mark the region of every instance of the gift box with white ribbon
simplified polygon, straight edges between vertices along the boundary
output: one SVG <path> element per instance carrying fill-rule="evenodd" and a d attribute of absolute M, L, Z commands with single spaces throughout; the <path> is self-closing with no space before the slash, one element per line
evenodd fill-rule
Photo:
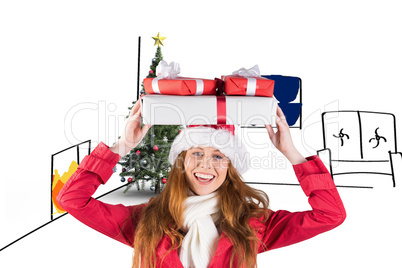
<path fill-rule="evenodd" d="M 176 95 L 216 95 L 217 91 L 217 80 L 212 79 L 194 78 L 181 77 L 177 75 L 180 73 L 180 67 L 178 63 L 172 62 L 168 65 L 166 61 L 161 61 L 157 67 L 156 71 L 158 76 L 154 78 L 144 78 L 143 83 L 145 92 L 151 94 Z"/>
<path fill-rule="evenodd" d="M 275 81 L 267 78 L 261 77 L 260 72 L 258 65 L 256 65 L 249 69 L 242 68 L 233 72 L 232 75 L 222 76 L 222 78 L 224 81 L 224 90 L 225 94 L 229 95 L 250 96 L 254 96 L 273 97 L 274 93 L 274 87 Z"/>
<path fill-rule="evenodd" d="M 172 79 L 146 78 L 143 80 L 145 92 L 151 94 L 176 95 L 216 95 L 217 84 L 216 80 L 195 78 L 176 77 L 178 78 Z"/>
<path fill-rule="evenodd" d="M 161 125 L 197 125 L 220 124 L 229 124 L 246 126 L 255 125 L 262 125 L 269 124 L 275 127 L 275 118 L 277 106 L 277 102 L 274 98 L 246 96 L 222 96 L 224 95 L 212 96 L 205 95 L 199 96 L 184 96 L 162 95 L 154 95 L 148 94 L 141 98 L 141 110 L 144 124 Z"/>

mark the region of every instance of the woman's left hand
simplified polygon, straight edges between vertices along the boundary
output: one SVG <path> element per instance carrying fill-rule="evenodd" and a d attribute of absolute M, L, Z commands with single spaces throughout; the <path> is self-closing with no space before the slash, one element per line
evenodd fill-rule
<path fill-rule="evenodd" d="M 144 137 L 149 129 L 151 128 L 151 125 L 143 125 L 141 128 L 141 113 L 140 104 L 142 95 L 140 98 L 131 109 L 129 117 L 127 118 L 124 130 L 120 138 L 114 145 L 110 147 L 110 150 L 118 154 L 122 157 L 125 155 L 138 145 Z"/>
<path fill-rule="evenodd" d="M 290 130 L 284 114 L 279 106 L 277 106 L 277 113 L 276 120 L 277 132 L 274 131 L 271 125 L 265 125 L 268 132 L 269 137 L 271 141 L 278 150 L 294 165 L 302 163 L 306 161 L 306 160 L 299 152 L 295 147 L 292 140 Z"/>

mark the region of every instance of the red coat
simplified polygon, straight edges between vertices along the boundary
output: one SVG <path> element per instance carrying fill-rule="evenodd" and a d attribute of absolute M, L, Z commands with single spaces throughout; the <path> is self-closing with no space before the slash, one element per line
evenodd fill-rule
<path fill-rule="evenodd" d="M 259 247 L 259 253 L 269 250 L 290 245 L 310 238 L 321 233 L 332 229 L 341 224 L 345 219 L 346 213 L 339 195 L 330 175 L 318 156 L 307 157 L 307 162 L 293 166 L 296 175 L 304 192 L 308 197 L 312 210 L 292 213 L 284 210 L 272 212 L 270 217 L 265 223 L 261 223 L 256 219 L 251 219 L 250 223 L 257 233 L 257 237 L 261 240 Z M 144 204 L 134 206 L 114 205 L 104 203 L 91 197 L 100 185 L 106 183 L 113 173 L 113 169 L 120 157 L 109 150 L 105 144 L 100 143 L 89 156 L 85 157 L 77 170 L 67 182 L 59 194 L 57 200 L 60 206 L 83 223 L 100 232 L 129 246 L 133 247 L 134 233 L 139 219 L 134 217 L 129 220 L 131 216 L 145 206 Z M 222 233 L 219 240 L 217 248 L 209 267 L 214 268 L 228 267 L 233 246 L 229 239 Z M 162 264 L 160 263 L 162 258 L 170 248 L 169 236 L 165 235 L 160 242 L 156 250 L 158 261 L 157 267 L 183 267 L 176 250 L 169 253 L 164 259 Z"/>

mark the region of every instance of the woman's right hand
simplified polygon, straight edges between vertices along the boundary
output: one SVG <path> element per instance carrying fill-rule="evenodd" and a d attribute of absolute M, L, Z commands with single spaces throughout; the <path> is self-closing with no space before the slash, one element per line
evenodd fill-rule
<path fill-rule="evenodd" d="M 122 157 L 125 155 L 138 145 L 152 125 L 145 125 L 141 129 L 141 114 L 140 103 L 142 95 L 138 101 L 135 104 L 131 110 L 130 114 L 126 121 L 124 130 L 119 140 L 112 146 L 110 148 L 114 153 L 118 153 Z"/>
<path fill-rule="evenodd" d="M 275 133 L 271 125 L 264 125 L 268 131 L 269 137 L 274 146 L 290 161 L 292 165 L 300 164 L 306 161 L 306 160 L 299 152 L 295 147 L 293 143 L 288 123 L 287 124 L 286 118 L 283 112 L 279 106 L 277 106 L 277 111 L 276 122 L 277 130 Z"/>

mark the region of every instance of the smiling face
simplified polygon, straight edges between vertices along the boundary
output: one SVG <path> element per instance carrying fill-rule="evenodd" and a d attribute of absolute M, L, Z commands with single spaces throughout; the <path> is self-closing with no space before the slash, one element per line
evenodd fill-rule
<path fill-rule="evenodd" d="M 218 150 L 212 147 L 203 147 L 201 146 L 188 149 L 184 161 L 185 175 L 186 179 L 189 184 L 192 191 L 198 195 L 207 195 L 217 190 L 222 184 L 225 181 L 227 173 L 229 160 L 225 155 Z"/>

